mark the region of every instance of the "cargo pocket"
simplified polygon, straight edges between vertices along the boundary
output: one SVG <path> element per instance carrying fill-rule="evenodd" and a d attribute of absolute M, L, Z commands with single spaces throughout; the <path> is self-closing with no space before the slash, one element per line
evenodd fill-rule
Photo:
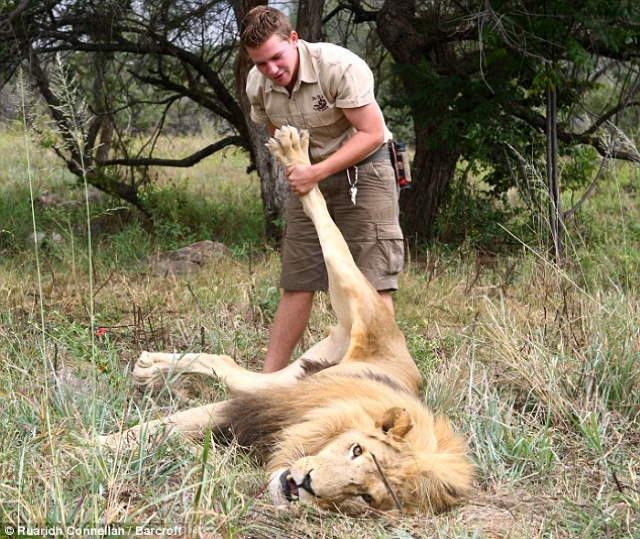
<path fill-rule="evenodd" d="M 377 239 L 382 261 L 385 266 L 381 270 L 388 275 L 396 275 L 403 269 L 404 263 L 404 246 L 403 235 L 400 226 L 394 223 L 376 223 L 376 229 Z"/>

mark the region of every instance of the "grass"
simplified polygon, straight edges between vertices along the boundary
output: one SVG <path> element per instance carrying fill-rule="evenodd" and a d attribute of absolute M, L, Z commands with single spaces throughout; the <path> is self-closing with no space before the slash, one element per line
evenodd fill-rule
<path fill-rule="evenodd" d="M 188 169 L 160 173 L 152 196 L 159 226 L 152 230 L 136 216 L 108 220 L 120 203 L 100 196 L 91 200 L 91 217 L 106 222 L 93 232 L 95 325 L 108 329 L 102 337 L 91 336 L 86 225 L 81 193 L 51 153 L 31 147 L 36 196 L 52 191 L 65 203 L 36 209 L 36 227 L 48 235 L 41 248 L 43 298 L 38 291 L 22 134 L 8 129 L 0 135 L 0 431 L 0 521 L 80 527 L 107 525 L 198 528 L 203 536 L 248 537 L 640 537 L 640 367 L 640 332 L 639 327 L 637 170 L 615 169 L 604 190 L 588 202 L 568 232 L 571 263 L 560 269 L 549 264 L 535 247 L 514 249 L 489 259 L 471 248 L 435 249 L 411 259 L 396 297 L 398 319 L 425 380 L 425 399 L 433 409 L 448 414 L 468 438 L 477 469 L 477 495 L 461 508 L 437 517 L 358 519 L 322 514 L 306 507 L 275 515 L 263 491 L 265 474 L 234 446 L 221 446 L 211 439 L 197 445 L 172 436 L 114 456 L 91 447 L 93 436 L 223 397 L 224 387 L 194 377 L 169 379 L 163 387 L 141 393 L 131 383 L 131 365 L 142 349 L 225 352 L 251 368 L 259 368 L 268 340 L 268 330 L 277 302 L 278 254 L 263 247 L 257 177 L 247 174 L 244 155 L 231 151 Z M 148 254 L 204 239 L 223 241 L 232 253 L 189 275 L 177 277 L 156 274 L 139 264 Z M 317 300 L 303 347 L 319 339 L 332 314 L 323 295 Z M 204 140 L 175 138 L 163 148 L 179 156 Z M 41 299 L 44 312 L 45 345 L 43 350 L 40 317 Z"/>

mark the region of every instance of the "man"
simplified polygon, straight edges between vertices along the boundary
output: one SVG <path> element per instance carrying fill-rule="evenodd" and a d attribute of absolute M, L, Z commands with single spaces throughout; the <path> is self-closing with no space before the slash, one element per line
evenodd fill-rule
<path fill-rule="evenodd" d="M 402 233 L 398 223 L 398 192 L 386 142 L 391 138 L 374 95 L 372 73 L 364 61 L 346 49 L 329 43 L 310 43 L 300 40 L 283 13 L 274 8 L 259 6 L 250 11 L 244 19 L 241 42 L 255 65 L 248 76 L 246 89 L 251 105 L 251 120 L 264 124 L 271 135 L 282 125 L 291 125 L 309 131 L 311 165 L 290 165 L 285 172 L 294 195 L 289 198 L 286 215 L 287 224 L 283 244 L 281 284 L 283 293 L 275 316 L 263 372 L 272 372 L 285 367 L 308 322 L 315 290 L 327 290 L 327 278 L 319 242 L 312 223 L 304 214 L 299 198 L 318 184 L 326 199 L 331 214 L 349 246 L 357 265 L 378 291 L 393 312 L 392 291 L 397 289 L 397 276 L 403 267 L 404 252 Z"/>

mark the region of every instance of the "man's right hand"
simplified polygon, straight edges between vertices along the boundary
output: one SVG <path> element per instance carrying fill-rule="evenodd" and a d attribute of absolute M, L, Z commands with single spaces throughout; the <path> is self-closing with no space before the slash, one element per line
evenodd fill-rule
<path fill-rule="evenodd" d="M 303 196 L 312 190 L 324 177 L 322 177 L 318 165 L 290 164 L 286 170 L 287 178 L 292 191 L 299 197 Z"/>

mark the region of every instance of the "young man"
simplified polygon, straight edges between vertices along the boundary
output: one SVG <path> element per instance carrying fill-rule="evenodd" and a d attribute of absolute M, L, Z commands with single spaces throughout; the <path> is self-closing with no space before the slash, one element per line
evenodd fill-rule
<path fill-rule="evenodd" d="M 357 265 L 379 292 L 393 312 L 392 291 L 397 289 L 397 277 L 403 266 L 404 254 L 403 237 L 398 221 L 398 192 L 386 142 L 391 138 L 374 95 L 373 75 L 364 61 L 347 49 L 329 43 L 309 43 L 299 39 L 286 16 L 275 8 L 259 6 L 250 11 L 244 19 L 241 41 L 255 65 L 248 76 L 246 89 L 251 105 L 251 120 L 265 125 L 271 135 L 283 124 L 309 130 L 311 166 L 291 165 L 286 172 L 291 189 L 296 196 L 290 196 L 286 212 L 287 224 L 283 243 L 281 284 L 283 292 L 271 331 L 269 347 L 263 368 L 264 372 L 277 371 L 286 365 L 309 320 L 314 292 L 327 289 L 327 276 L 318 239 L 311 221 L 305 216 L 299 198 L 318 184 L 326 199 L 331 214 L 349 246 Z"/>

